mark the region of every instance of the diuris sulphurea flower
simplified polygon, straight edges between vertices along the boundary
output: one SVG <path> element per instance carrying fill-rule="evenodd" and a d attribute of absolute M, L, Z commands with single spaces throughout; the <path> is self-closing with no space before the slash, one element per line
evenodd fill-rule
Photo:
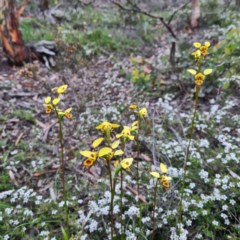
<path fill-rule="evenodd" d="M 82 151 L 79 153 L 85 157 L 87 157 L 87 159 L 85 159 L 83 163 L 85 165 L 83 166 L 87 166 L 89 167 L 93 165 L 96 161 L 98 157 L 98 152 L 86 151 Z"/>
<path fill-rule="evenodd" d="M 134 137 L 131 132 L 133 131 L 131 127 L 125 126 L 124 125 L 122 132 L 116 135 L 117 138 L 123 138 L 124 140 L 128 140 L 128 139 L 132 141 L 133 139 L 134 141 Z"/>
<path fill-rule="evenodd" d="M 147 109 L 145 108 L 143 108 L 139 110 L 138 113 L 141 118 L 146 118 L 148 114 L 147 111 Z"/>
<path fill-rule="evenodd" d="M 208 49 L 210 46 L 211 45 L 210 42 L 206 41 L 203 46 L 202 44 L 198 42 L 195 42 L 194 41 L 193 46 L 199 49 L 201 53 L 202 58 L 203 57 L 207 55 L 208 53 Z"/>
<path fill-rule="evenodd" d="M 150 172 L 150 173 L 153 177 L 158 178 L 161 182 L 164 188 L 165 187 L 167 190 L 170 186 L 170 180 L 173 179 L 169 176 L 167 176 L 168 172 L 167 166 L 165 164 L 161 163 L 160 164 L 160 170 L 163 175 L 162 175 L 158 172 Z"/>
<path fill-rule="evenodd" d="M 69 119 L 72 119 L 72 114 L 70 113 L 72 109 L 73 108 L 69 108 L 64 111 L 60 110 L 57 109 L 59 115 L 62 116 L 63 116 Z"/>
<path fill-rule="evenodd" d="M 105 133 L 113 131 L 113 129 L 117 128 L 121 125 L 117 124 L 113 124 L 105 121 L 105 122 L 102 123 L 97 126 L 96 129 L 101 130 L 105 135 Z"/>
<path fill-rule="evenodd" d="M 46 113 L 51 113 L 54 108 L 54 106 L 55 106 L 60 102 L 60 98 L 56 98 L 52 100 L 53 99 L 49 96 L 45 98 L 45 104 L 44 104 L 46 111 Z"/>
<path fill-rule="evenodd" d="M 52 91 L 55 91 L 55 89 L 57 93 L 60 94 L 64 94 L 66 91 L 68 87 L 68 85 L 61 85 L 61 86 L 53 88 Z"/>
<path fill-rule="evenodd" d="M 195 71 L 197 70 L 191 69 L 186 70 L 193 75 L 195 76 L 195 82 L 197 86 L 201 86 L 203 83 L 206 75 L 208 75 L 212 73 L 212 69 L 207 69 L 202 72 L 204 73 L 199 72 Z"/>

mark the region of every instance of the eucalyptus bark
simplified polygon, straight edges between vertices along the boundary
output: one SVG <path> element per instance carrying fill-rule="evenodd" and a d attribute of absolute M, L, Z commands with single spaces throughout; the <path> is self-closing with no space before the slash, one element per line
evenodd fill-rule
<path fill-rule="evenodd" d="M 190 23 L 192 28 L 198 28 L 200 23 L 200 13 L 201 15 L 200 6 L 200 0 L 192 0 L 192 9 Z"/>
<path fill-rule="evenodd" d="M 8 59 L 12 64 L 17 65 L 21 65 L 25 62 L 31 61 L 37 58 L 36 54 L 31 51 L 25 44 L 22 37 L 21 33 L 19 29 L 19 18 L 24 9 L 24 8 L 28 1 L 26 0 L 23 3 L 19 8 L 17 8 L 15 0 L 0 0 L 2 4 L 0 4 L 2 15 L 2 23 L 0 27 L 0 32 L 3 48 L 4 51 Z"/>

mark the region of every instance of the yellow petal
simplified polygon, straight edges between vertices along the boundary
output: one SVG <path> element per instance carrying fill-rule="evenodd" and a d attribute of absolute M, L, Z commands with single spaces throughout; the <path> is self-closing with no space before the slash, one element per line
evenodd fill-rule
<path fill-rule="evenodd" d="M 138 121 L 134 121 L 132 124 L 132 127 L 138 126 Z"/>
<path fill-rule="evenodd" d="M 160 164 L 160 169 L 162 173 L 167 173 L 168 171 L 167 166 L 165 164 L 161 163 Z"/>
<path fill-rule="evenodd" d="M 194 42 L 193 45 L 194 47 L 199 48 L 201 47 L 201 43 L 197 42 Z"/>
<path fill-rule="evenodd" d="M 130 135 L 129 138 L 132 142 L 134 140 L 134 136 L 132 135 Z"/>
<path fill-rule="evenodd" d="M 164 179 L 168 181 L 172 180 L 172 177 L 166 176 L 164 176 Z"/>
<path fill-rule="evenodd" d="M 112 128 L 117 128 L 121 125 L 117 124 L 111 124 L 112 126 Z"/>
<path fill-rule="evenodd" d="M 108 147 L 103 147 L 105 148 L 100 149 L 99 153 L 99 157 L 101 157 L 107 155 L 112 152 L 112 149 Z"/>
<path fill-rule="evenodd" d="M 101 129 L 104 123 L 107 123 L 105 122 L 104 122 L 100 124 L 95 128 L 97 129 Z"/>
<path fill-rule="evenodd" d="M 116 134 L 116 138 L 121 138 L 123 134 L 121 132 L 120 134 Z"/>
<path fill-rule="evenodd" d="M 64 115 L 64 112 L 62 110 L 57 110 L 59 116 L 60 114 L 60 116 Z"/>
<path fill-rule="evenodd" d="M 103 141 L 105 139 L 101 137 L 102 138 L 96 138 L 98 139 L 94 140 L 91 146 L 94 148 L 98 147 Z"/>
<path fill-rule="evenodd" d="M 130 105 L 129 108 L 132 109 L 137 109 L 137 105 Z"/>
<path fill-rule="evenodd" d="M 205 44 L 206 47 L 210 47 L 211 43 L 210 45 L 210 42 L 206 41 Z"/>
<path fill-rule="evenodd" d="M 111 147 L 113 148 L 111 149 L 116 149 L 119 145 L 120 144 L 120 140 L 117 140 L 113 142 Z"/>
<path fill-rule="evenodd" d="M 45 98 L 45 102 L 46 104 L 50 103 L 51 99 L 51 97 L 49 96 Z"/>
<path fill-rule="evenodd" d="M 91 158 L 93 153 L 94 152 L 88 151 L 81 151 L 80 154 L 88 158 Z"/>
<path fill-rule="evenodd" d="M 83 166 L 88 166 L 89 167 L 93 165 L 94 164 L 94 160 L 92 159 L 87 159 L 85 160 L 84 160 L 83 164 L 85 165 Z"/>
<path fill-rule="evenodd" d="M 157 172 L 150 172 L 150 173 L 153 177 L 160 178 L 160 174 Z"/>
<path fill-rule="evenodd" d="M 203 74 L 204 72 L 204 76 L 205 75 L 211 74 L 212 73 L 212 69 L 207 69 L 205 70 L 204 70 Z"/>
<path fill-rule="evenodd" d="M 193 69 L 187 69 L 187 71 L 193 75 L 196 75 L 197 71 Z"/>
<path fill-rule="evenodd" d="M 133 159 L 134 158 L 127 158 L 123 159 L 120 163 L 122 167 L 122 168 L 126 169 L 130 167 L 132 165 Z"/>
<path fill-rule="evenodd" d="M 60 98 L 56 98 L 52 101 L 53 105 L 57 105 L 60 101 Z"/>
<path fill-rule="evenodd" d="M 59 93 L 60 94 L 65 92 L 68 86 L 69 85 L 63 85 L 57 88 L 57 93 Z"/>
<path fill-rule="evenodd" d="M 65 110 L 65 113 L 70 113 L 72 109 L 73 108 L 69 108 Z"/>
<path fill-rule="evenodd" d="M 138 113 L 139 113 L 140 117 L 144 118 L 147 117 L 147 109 L 145 108 L 141 108 L 143 109 L 140 109 Z"/>
<path fill-rule="evenodd" d="M 114 152 L 114 154 L 115 156 L 124 154 L 125 153 L 121 150 L 118 150 Z"/>

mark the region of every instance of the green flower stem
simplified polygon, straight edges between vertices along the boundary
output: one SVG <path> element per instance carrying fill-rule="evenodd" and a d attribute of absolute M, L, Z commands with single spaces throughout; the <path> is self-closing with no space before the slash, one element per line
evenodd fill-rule
<path fill-rule="evenodd" d="M 111 196 L 110 207 L 109 211 L 111 222 L 111 240 L 113 239 L 113 230 L 114 226 L 113 211 L 113 203 L 114 197 L 115 187 L 113 187 L 112 178 L 111 169 L 111 165 L 109 160 L 105 160 L 107 161 L 108 169 L 109 176 L 110 186 Z"/>
<path fill-rule="evenodd" d="M 155 211 L 157 203 L 157 190 L 158 184 L 158 180 L 157 178 L 156 183 L 154 189 L 154 202 L 153 213 L 152 217 L 153 221 L 153 227 L 152 240 L 154 239 L 154 233 L 156 221 L 155 216 Z"/>
<path fill-rule="evenodd" d="M 185 186 L 186 177 L 187 167 L 187 162 L 189 159 L 190 148 L 192 140 L 194 129 L 195 121 L 197 113 L 198 99 L 200 88 L 199 86 L 196 86 L 196 92 L 195 97 L 194 110 L 192 119 L 190 129 L 190 134 L 185 157 L 183 169 L 183 176 L 181 190 L 179 207 L 178 216 L 179 214 L 178 223 L 182 223 L 182 217 L 183 209 L 182 205 L 184 192 Z"/>
<path fill-rule="evenodd" d="M 123 212 L 123 171 L 121 167 L 120 174 L 120 216 L 121 232 L 121 239 L 123 239 L 123 220 L 122 216 Z M 124 153 L 125 147 L 125 141 L 126 141 L 124 138 L 122 145 L 122 150 Z M 121 158 L 123 159 L 123 154 Z"/>
<path fill-rule="evenodd" d="M 138 129 L 136 137 L 137 151 L 137 190 L 138 204 L 140 212 L 139 223 L 139 227 L 141 231 L 142 227 L 142 220 L 141 222 L 142 216 L 141 217 L 142 213 L 142 211 L 141 207 L 142 209 L 141 203 L 139 198 L 139 194 L 140 190 L 139 192 L 140 187 L 139 180 L 139 165 L 140 149 L 140 143 L 139 138 L 140 134 L 141 122 L 141 118 L 142 117 L 138 116 Z"/>
<path fill-rule="evenodd" d="M 137 149 L 137 189 L 138 201 L 139 203 L 139 164 L 140 150 L 140 146 L 139 137 L 140 133 L 141 121 L 141 117 L 138 117 L 138 129 L 136 137 Z"/>
<path fill-rule="evenodd" d="M 113 206 L 115 190 L 115 184 L 113 182 L 111 170 L 111 165 L 110 160 L 107 159 L 106 162 L 107 160 L 107 165 L 109 177 L 110 185 L 111 198 L 110 203 L 110 207 L 109 211 L 111 222 L 111 240 L 113 239 L 114 226 L 113 211 Z M 111 147 L 110 144 L 110 131 L 107 131 L 106 137 L 107 139 L 106 138 L 109 147 Z"/>
<path fill-rule="evenodd" d="M 123 200 L 122 202 L 123 198 L 123 171 L 121 168 L 120 173 L 120 179 L 121 177 L 120 181 L 120 185 L 121 183 L 120 188 L 120 216 L 121 232 L 121 239 L 123 239 L 123 220 L 122 216 L 123 212 Z"/>
<path fill-rule="evenodd" d="M 62 124 L 62 118 L 58 113 L 56 109 L 55 110 L 58 118 L 59 130 L 59 135 L 58 133 L 60 148 L 60 162 L 61 176 L 62 186 L 64 202 L 65 221 L 65 224 L 67 228 L 67 232 L 69 232 L 69 223 L 68 225 L 69 219 L 69 210 L 67 204 L 67 200 L 65 184 L 65 168 L 64 151 L 63 137 Z"/>

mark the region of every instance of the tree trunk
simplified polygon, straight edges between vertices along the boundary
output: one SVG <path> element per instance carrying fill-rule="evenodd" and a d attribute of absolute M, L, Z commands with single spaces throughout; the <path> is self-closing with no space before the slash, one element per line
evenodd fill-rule
<path fill-rule="evenodd" d="M 240 7 L 240 0 L 236 0 L 235 4 L 236 2 L 236 7 L 239 11 Z"/>
<path fill-rule="evenodd" d="M 44 12 L 45 11 L 49 9 L 49 1 L 47 0 L 40 0 L 40 5 L 39 3 L 40 10 Z"/>
<path fill-rule="evenodd" d="M 23 12 L 25 4 L 27 3 L 27 1 L 23 2 L 25 3 L 17 9 L 16 7 L 15 0 L 2 0 L 2 5 L 3 19 L 1 27 L 0 25 L 0 30 L 3 47 L 3 49 L 6 54 L 8 59 L 12 64 L 17 65 L 21 65 L 25 62 L 36 59 L 38 57 L 33 53 L 26 47 L 22 38 L 21 33 L 19 30 L 19 22 L 18 20 L 21 13 Z"/>
<path fill-rule="evenodd" d="M 192 0 L 192 9 L 190 23 L 192 28 L 198 28 L 200 23 L 200 0 Z"/>

